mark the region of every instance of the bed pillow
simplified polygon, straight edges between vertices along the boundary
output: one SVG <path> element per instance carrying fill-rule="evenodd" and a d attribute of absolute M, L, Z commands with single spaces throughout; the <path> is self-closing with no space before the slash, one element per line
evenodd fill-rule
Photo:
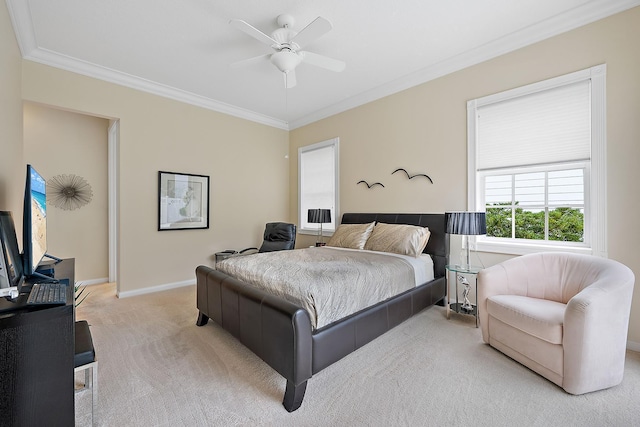
<path fill-rule="evenodd" d="M 365 250 L 388 252 L 417 257 L 420 255 L 426 246 L 431 233 L 428 228 L 424 227 L 400 224 L 394 224 L 378 223 L 375 226 L 364 247 Z"/>
<path fill-rule="evenodd" d="M 366 242 L 374 228 L 375 222 L 372 222 L 367 224 L 341 224 L 327 243 L 328 246 L 356 249 L 363 249 Z"/>

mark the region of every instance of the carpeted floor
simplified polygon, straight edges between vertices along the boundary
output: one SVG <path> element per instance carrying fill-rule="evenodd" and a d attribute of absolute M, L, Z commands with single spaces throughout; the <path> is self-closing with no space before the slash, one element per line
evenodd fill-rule
<path fill-rule="evenodd" d="M 90 295 L 77 310 L 77 319 L 89 320 L 99 363 L 99 397 L 96 424 L 106 426 L 325 426 L 441 426 L 450 425 L 499 426 L 629 426 L 640 424 L 640 353 L 627 352 L 624 383 L 611 389 L 579 396 L 573 396 L 483 343 L 471 317 L 454 315 L 447 321 L 443 307 L 432 307 L 314 376 L 309 382 L 302 407 L 293 413 L 286 412 L 281 403 L 285 382 L 279 375 L 211 321 L 204 327 L 196 327 L 195 286 L 123 299 L 116 299 L 114 284 L 90 286 Z M 76 394 L 76 426 L 90 425 L 90 396 L 87 392 Z"/>

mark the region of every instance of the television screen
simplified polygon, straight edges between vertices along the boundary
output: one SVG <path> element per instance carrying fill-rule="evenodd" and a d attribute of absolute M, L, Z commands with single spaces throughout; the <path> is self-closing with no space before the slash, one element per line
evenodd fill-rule
<path fill-rule="evenodd" d="M 27 169 L 23 218 L 23 243 L 24 275 L 29 276 L 34 275 L 39 263 L 45 255 L 47 250 L 47 234 L 46 181 L 31 165 L 27 165 Z"/>
<path fill-rule="evenodd" d="M 20 255 L 14 223 L 11 212 L 5 211 L 0 211 L 0 270 L 0 288 L 4 288 L 16 286 L 20 288 L 23 278 L 22 262 Z"/>

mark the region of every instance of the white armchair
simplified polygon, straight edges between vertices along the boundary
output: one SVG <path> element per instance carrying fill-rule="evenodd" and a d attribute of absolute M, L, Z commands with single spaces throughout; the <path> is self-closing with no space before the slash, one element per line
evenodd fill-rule
<path fill-rule="evenodd" d="M 635 277 L 631 270 L 619 262 L 594 256 L 569 253 L 537 253 L 517 257 L 485 269 L 478 274 L 478 306 L 482 335 L 485 342 L 558 385 L 570 394 L 581 394 L 618 385 L 623 377 L 630 309 Z"/>

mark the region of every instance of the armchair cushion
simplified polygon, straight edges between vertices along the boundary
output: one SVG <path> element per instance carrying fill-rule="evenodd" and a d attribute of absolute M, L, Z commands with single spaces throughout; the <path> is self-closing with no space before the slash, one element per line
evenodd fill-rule
<path fill-rule="evenodd" d="M 566 308 L 565 304 L 536 298 L 532 298 L 514 295 L 497 295 L 489 299 L 487 309 L 490 315 L 494 318 L 537 338 L 541 339 L 552 344 L 562 344 L 563 321 Z"/>

